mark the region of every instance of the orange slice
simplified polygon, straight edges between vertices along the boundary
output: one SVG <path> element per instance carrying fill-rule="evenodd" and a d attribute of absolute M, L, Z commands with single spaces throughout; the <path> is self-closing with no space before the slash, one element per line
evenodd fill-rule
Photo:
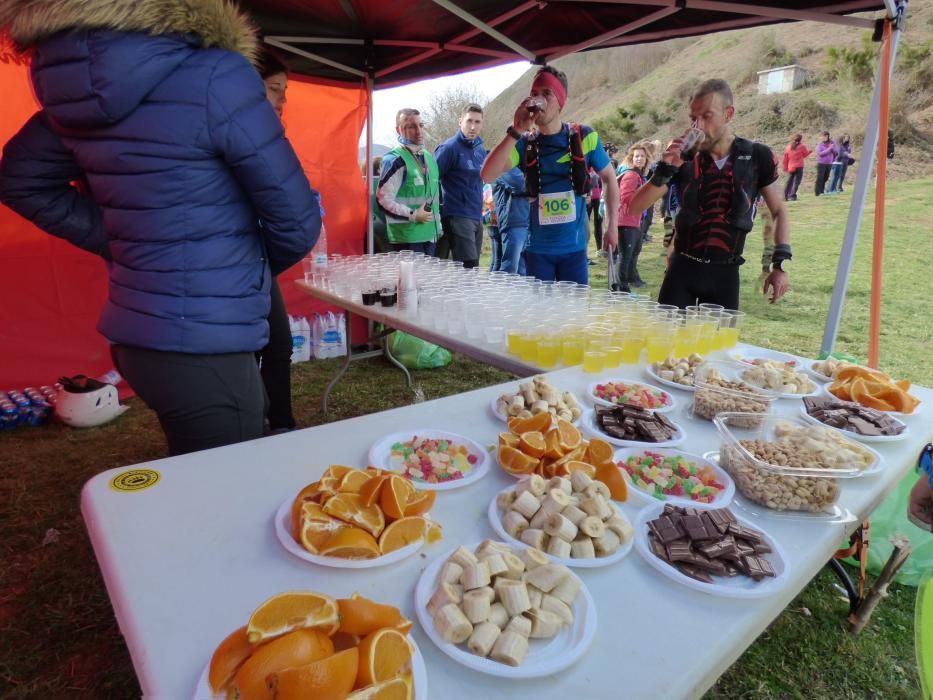
<path fill-rule="evenodd" d="M 255 644 L 278 637 L 294 630 L 303 629 L 321 629 L 329 634 L 337 629 L 339 615 L 336 600 L 329 596 L 314 592 L 285 592 L 272 597 L 260 605 L 251 615 L 247 627 L 247 636 L 250 643 Z"/>
<path fill-rule="evenodd" d="M 380 535 L 385 525 L 385 519 L 382 511 L 377 505 L 365 506 L 359 494 L 337 494 L 328 500 L 323 509 L 327 514 L 358 526 L 376 537 Z"/>
<path fill-rule="evenodd" d="M 351 529 L 352 526 L 338 519 L 325 516 L 326 520 L 315 517 L 304 517 L 301 521 L 301 529 L 298 541 L 310 554 L 320 554 L 322 549 L 327 548 L 336 533 L 342 530 Z"/>
<path fill-rule="evenodd" d="M 541 432 L 534 431 L 521 434 L 519 449 L 526 454 L 539 459 L 545 452 L 547 447 L 544 436 Z"/>
<path fill-rule="evenodd" d="M 539 462 L 537 459 L 525 454 L 519 450 L 508 446 L 499 447 L 498 454 L 498 460 L 501 467 L 506 471 L 513 474 L 526 474 L 531 473 Z"/>
<path fill-rule="evenodd" d="M 507 423 L 509 430 L 515 434 L 520 435 L 527 432 L 543 432 L 550 426 L 552 418 L 550 413 L 543 412 L 528 418 L 523 419 L 519 418 L 510 418 Z"/>
<path fill-rule="evenodd" d="M 291 510 L 291 531 L 294 538 L 298 541 L 300 536 L 301 520 L 300 516 L 303 505 L 307 502 L 315 502 L 321 497 L 320 482 L 314 482 L 301 490 L 296 497 L 293 502 Z"/>
<path fill-rule="evenodd" d="M 304 665 L 329 657 L 334 653 L 333 644 L 327 635 L 317 630 L 301 629 L 282 636 L 259 647 L 242 665 L 235 675 L 232 686 L 234 697 L 262 700 L 273 700 L 273 691 L 266 681 L 269 675 L 291 667 Z"/>
<path fill-rule="evenodd" d="M 569 476 L 575 471 L 582 471 L 592 478 L 595 478 L 597 470 L 595 466 L 588 463 L 577 460 L 572 460 L 555 466 L 555 476 Z"/>
<path fill-rule="evenodd" d="M 606 484 L 609 489 L 612 499 L 618 501 L 626 501 L 628 492 L 627 488 L 627 484 L 618 467 L 610 461 L 596 466 L 595 473 L 592 477 Z"/>
<path fill-rule="evenodd" d="M 405 509 L 409 499 L 414 493 L 415 489 L 407 480 L 397 475 L 392 474 L 383 486 L 380 498 L 380 503 L 383 513 L 387 518 L 396 519 L 403 518 L 405 514 Z"/>
<path fill-rule="evenodd" d="M 383 628 L 372 633 L 364 638 L 358 647 L 360 655 L 356 682 L 358 687 L 363 687 L 394 678 L 409 670 L 412 653 L 412 648 L 406 635 L 401 631 L 390 628 Z"/>
<path fill-rule="evenodd" d="M 557 423 L 557 427 L 560 437 L 560 446 L 565 452 L 577 449 L 582 444 L 582 435 L 579 430 L 566 420 L 558 418 Z"/>
<path fill-rule="evenodd" d="M 568 452 L 562 457 L 554 462 L 554 468 L 559 467 L 572 461 L 578 461 L 582 460 L 585 454 L 586 448 L 582 446 Z"/>
<path fill-rule="evenodd" d="M 613 460 L 614 456 L 614 448 L 607 442 L 598 438 L 592 438 L 588 444 L 586 452 L 586 461 L 597 466 L 604 464 L 614 464 Z"/>
<path fill-rule="evenodd" d="M 562 457 L 564 452 L 560 445 L 560 432 L 555 428 L 548 431 L 545 435 L 545 449 L 544 456 L 548 458 L 556 460 Z"/>
<path fill-rule="evenodd" d="M 287 668 L 273 674 L 269 680 L 269 685 L 274 691 L 274 700 L 306 700 L 311 697 L 320 700 L 328 700 L 347 697 L 353 689 L 358 672 L 360 655 L 356 647 L 335 653 L 326 658 L 304 665 Z"/>
<path fill-rule="evenodd" d="M 359 493 L 362 501 L 365 506 L 372 506 L 378 503 L 382 488 L 385 482 L 389 479 L 389 475 L 374 475 L 370 473 L 370 479 L 361 489 Z"/>
<path fill-rule="evenodd" d="M 231 681 L 240 667 L 249 657 L 253 651 L 253 647 L 249 642 L 247 636 L 247 627 L 243 626 L 230 634 L 218 646 L 211 659 L 208 678 L 211 689 L 216 693 L 220 693 Z"/>
<path fill-rule="evenodd" d="M 357 470 L 355 469 L 348 472 L 342 477 L 338 490 L 342 493 L 354 493 L 359 494 L 361 490 L 371 479 L 373 475 L 363 470 Z"/>
<path fill-rule="evenodd" d="M 414 496 L 409 499 L 405 507 L 404 515 L 406 517 L 422 515 L 429 511 L 434 505 L 436 498 L 436 491 L 416 491 Z"/>
<path fill-rule="evenodd" d="M 381 554 L 378 543 L 370 533 L 359 528 L 349 527 L 333 532 L 325 545 L 319 548 L 319 555 L 356 560 L 377 558 Z"/>
<path fill-rule="evenodd" d="M 356 648 L 360 641 L 360 637 L 353 635 L 343 633 L 338 631 L 330 637 L 337 652 L 352 648 Z"/>
<path fill-rule="evenodd" d="M 395 627 L 401 623 L 403 618 L 398 608 L 392 606 L 381 604 L 360 596 L 355 595 L 348 599 L 341 599 L 337 600 L 340 613 L 340 626 L 338 631 L 342 633 L 359 636 L 365 636 L 383 627 Z"/>
<path fill-rule="evenodd" d="M 409 687 L 404 678 L 398 677 L 376 684 L 364 687 L 354 692 L 348 696 L 347 700 L 410 700 Z"/>
<path fill-rule="evenodd" d="M 414 516 L 412 517 L 405 517 L 395 521 L 386 527 L 379 540 L 379 546 L 382 554 L 386 554 L 425 538 L 427 523 L 424 517 Z"/>
<path fill-rule="evenodd" d="M 520 440 L 518 436 L 510 432 L 501 432 L 498 437 L 498 446 L 508 446 L 518 448 Z"/>

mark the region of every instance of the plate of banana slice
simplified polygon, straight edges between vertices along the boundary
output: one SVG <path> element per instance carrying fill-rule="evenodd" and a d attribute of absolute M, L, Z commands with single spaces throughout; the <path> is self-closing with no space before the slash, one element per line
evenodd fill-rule
<path fill-rule="evenodd" d="M 564 566 L 576 568 L 596 568 L 615 564 L 629 553 L 633 546 L 633 527 L 621 511 L 612 503 L 608 487 L 581 471 L 573 471 L 569 477 L 554 477 L 548 480 L 538 475 L 526 475 L 513 486 L 503 490 L 489 503 L 487 515 L 493 530 L 508 543 L 518 546 L 528 546 L 548 560 Z"/>
<path fill-rule="evenodd" d="M 566 567 L 549 561 L 530 548 L 514 546 L 486 539 L 482 542 L 459 547 L 437 558 L 424 570 L 415 587 L 415 606 L 418 619 L 428 637 L 447 656 L 475 671 L 505 678 L 535 678 L 552 675 L 572 665 L 584 655 L 595 638 L 597 623 L 595 602 L 582 580 Z"/>
<path fill-rule="evenodd" d="M 552 385 L 542 376 L 536 376 L 530 381 L 520 383 L 516 391 L 506 393 L 492 399 L 490 403 L 490 409 L 493 415 L 504 422 L 513 417 L 528 418 L 543 412 L 549 412 L 555 418 L 561 418 L 575 424 L 579 422 L 583 409 L 579 400 L 572 392 L 559 390 Z"/>

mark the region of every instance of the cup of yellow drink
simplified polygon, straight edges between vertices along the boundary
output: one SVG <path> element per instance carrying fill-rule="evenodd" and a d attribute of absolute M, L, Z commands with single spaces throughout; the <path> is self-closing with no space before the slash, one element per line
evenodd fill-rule
<path fill-rule="evenodd" d="M 583 370 L 587 373 L 598 373 L 603 371 L 605 360 L 605 354 L 603 351 L 593 350 L 588 350 L 583 353 Z"/>
<path fill-rule="evenodd" d="M 674 349 L 675 336 L 673 328 L 667 324 L 652 324 L 647 331 L 646 343 L 647 351 L 647 361 L 651 363 L 663 361 Z"/>
<path fill-rule="evenodd" d="M 549 333 L 540 335 L 537 345 L 537 363 L 541 366 L 547 368 L 552 368 L 557 366 L 561 359 L 561 353 L 562 347 L 560 337 L 556 334 Z"/>
<path fill-rule="evenodd" d="M 618 367 L 622 362 L 622 346 L 610 345 L 604 348 L 603 351 L 605 355 L 604 368 L 607 369 Z"/>

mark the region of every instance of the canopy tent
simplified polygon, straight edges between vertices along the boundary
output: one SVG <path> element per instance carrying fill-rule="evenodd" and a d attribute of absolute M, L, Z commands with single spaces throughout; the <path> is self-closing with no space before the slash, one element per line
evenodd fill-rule
<path fill-rule="evenodd" d="M 335 0 L 240 0 L 240 4 L 254 15 L 269 44 L 290 53 L 289 68 L 315 82 L 297 81 L 307 88 L 308 119 L 293 117 L 287 133 L 295 142 L 300 131 L 323 158 L 304 158 L 313 184 L 323 190 L 325 205 L 343 221 L 339 226 L 327 215 L 329 241 L 359 241 L 369 203 L 356 170 L 356 137 L 367 122 L 367 155 L 372 151 L 372 90 L 519 60 L 545 63 L 574 52 L 677 38 L 780 22 L 809 20 L 859 28 L 877 28 L 877 21 L 848 14 L 885 10 L 888 40 L 866 133 L 865 150 L 885 149 L 886 133 L 877 127 L 887 109 L 885 93 L 904 13 L 901 0 L 851 0 L 844 2 L 793 0 L 756 4 L 718 0 L 456 0 Z M 6 281 L 14 280 L 18 304 L 5 304 L 0 339 L 5 361 L 0 364 L 0 378 L 5 386 L 46 381 L 63 371 L 92 370 L 106 363 L 105 343 L 91 339 L 94 317 L 103 293 L 103 267 L 86 255 L 39 234 L 5 210 L 0 210 L 0 250 L 25 246 L 17 257 L 1 255 L 0 272 Z M 823 344 L 828 351 L 834 343 L 873 160 L 863 156 L 860 165 Z M 0 52 L 0 84 L 23 93 L 24 71 L 9 54 Z M 0 141 L 5 141 L 30 113 L 18 99 L 19 111 L 7 109 L 0 125 Z M 36 285 L 50 283 L 49 272 L 55 272 L 54 292 L 35 302 L 28 298 Z M 880 262 L 883 199 L 876 208 L 876 261 Z M 298 91 L 291 90 L 286 118 L 298 112 Z M 361 252 L 362 244 L 330 245 L 339 252 Z M 68 351 L 77 336 L 88 341 L 81 354 Z M 880 298 L 880 275 L 875 274 L 872 292 L 876 309 Z M 92 264 L 98 268 L 81 278 L 79 271 Z M 79 302 L 81 315 L 74 315 L 69 308 Z M 82 289 L 80 302 L 68 291 Z M 877 363 L 877 340 L 873 341 L 873 361 Z M 40 357 L 47 373 L 39 376 Z"/>

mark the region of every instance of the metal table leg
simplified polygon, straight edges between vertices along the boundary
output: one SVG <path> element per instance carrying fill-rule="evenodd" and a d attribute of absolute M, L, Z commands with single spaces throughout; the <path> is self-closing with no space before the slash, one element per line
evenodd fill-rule
<path fill-rule="evenodd" d="M 397 367 L 402 370 L 405 375 L 408 389 L 413 391 L 412 382 L 412 378 L 408 369 L 391 354 L 388 345 L 388 333 L 382 337 L 381 342 L 384 354 L 389 361 Z"/>

